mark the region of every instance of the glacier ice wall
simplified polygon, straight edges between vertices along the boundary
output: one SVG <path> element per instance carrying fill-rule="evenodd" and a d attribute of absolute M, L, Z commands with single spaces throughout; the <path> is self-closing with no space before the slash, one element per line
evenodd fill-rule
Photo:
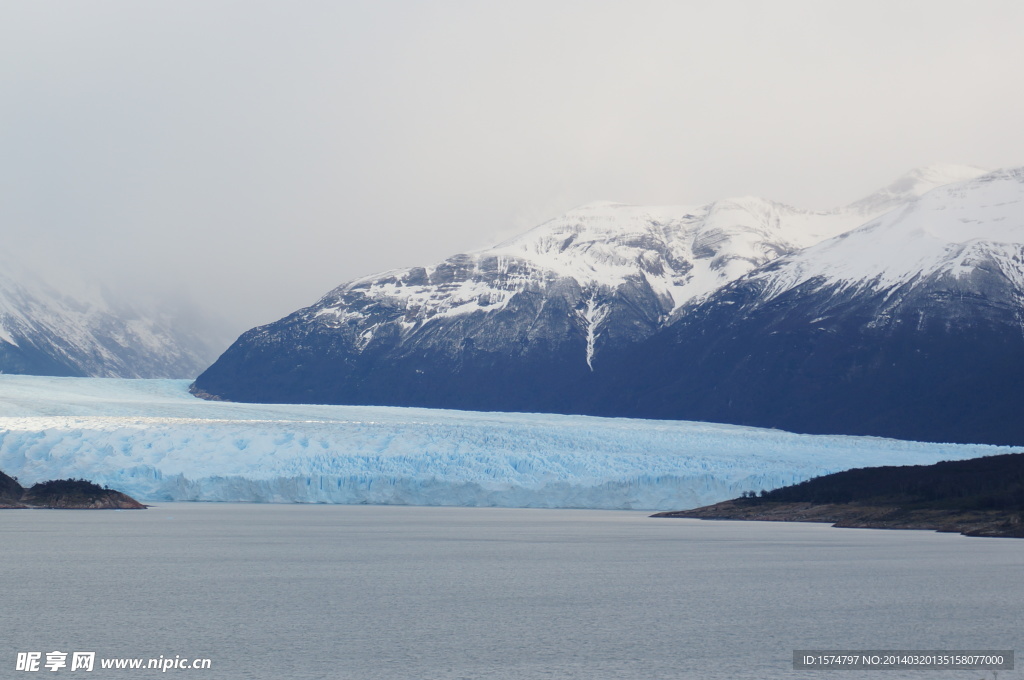
<path fill-rule="evenodd" d="M 660 510 L 694 507 L 738 496 L 742 491 L 767 489 L 854 467 L 894 464 L 924 464 L 1005 452 L 1001 447 L 929 444 L 864 437 L 798 435 L 779 431 L 704 423 L 374 407 L 232 404 L 200 401 L 187 394 L 187 381 L 50 378 L 0 375 L 0 469 L 28 484 L 52 478 L 83 477 L 149 501 L 227 501 L 628 509 Z"/>

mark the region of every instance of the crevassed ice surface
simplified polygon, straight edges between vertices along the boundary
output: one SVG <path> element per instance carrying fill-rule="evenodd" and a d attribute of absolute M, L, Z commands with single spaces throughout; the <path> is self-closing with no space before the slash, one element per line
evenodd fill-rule
<path fill-rule="evenodd" d="M 27 485 L 47 479 L 81 477 L 149 501 L 174 500 L 628 509 L 675 509 L 699 506 L 738 496 L 742 491 L 767 489 L 854 467 L 930 463 L 1008 452 L 1004 447 L 921 443 L 867 437 L 798 435 L 780 431 L 703 423 L 512 413 L 483 413 L 411 408 L 242 404 L 196 400 L 187 392 L 188 381 L 70 378 L 0 375 L 0 469 Z"/>

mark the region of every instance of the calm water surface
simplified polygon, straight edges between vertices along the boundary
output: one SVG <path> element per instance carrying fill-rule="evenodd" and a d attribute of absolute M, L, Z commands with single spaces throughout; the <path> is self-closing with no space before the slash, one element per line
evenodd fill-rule
<path fill-rule="evenodd" d="M 1014 649 L 1024 653 L 1024 541 L 909 532 L 834 529 L 821 525 L 655 520 L 634 512 L 551 510 L 215 504 L 163 504 L 145 511 L 8 511 L 0 513 L 0 575 L 4 592 L 0 614 L 0 677 L 189 678 L 264 680 L 346 679 L 487 679 L 826 678 L 836 673 L 791 670 L 793 649 Z M 17 651 L 95 651 L 98 657 L 210 658 L 211 670 L 47 672 L 36 675 L 14 672 Z M 841 678 L 992 678 L 982 671 L 855 671 Z M 1000 680 L 1024 677 L 1019 670 L 999 672 Z"/>

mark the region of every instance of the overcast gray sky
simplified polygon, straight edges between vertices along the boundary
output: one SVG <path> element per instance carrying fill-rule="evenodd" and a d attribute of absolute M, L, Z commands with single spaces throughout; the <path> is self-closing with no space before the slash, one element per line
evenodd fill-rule
<path fill-rule="evenodd" d="M 515 2 L 255 0 L 0 0 L 0 232 L 6 252 L 31 261 L 72 262 L 121 285 L 175 290 L 218 308 L 236 332 L 304 307 L 341 282 L 380 270 L 435 262 L 457 252 L 480 248 L 590 200 L 694 205 L 729 196 L 758 195 L 814 209 L 852 202 L 915 166 L 940 161 L 992 168 L 1024 165 L 1024 3 L 1013 1 L 958 2 L 685 1 L 519 0 Z"/>

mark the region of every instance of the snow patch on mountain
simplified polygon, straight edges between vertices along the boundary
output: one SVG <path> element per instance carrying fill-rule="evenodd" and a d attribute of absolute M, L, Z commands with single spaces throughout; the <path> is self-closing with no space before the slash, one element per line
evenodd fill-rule
<path fill-rule="evenodd" d="M 581 317 L 587 328 L 587 350 L 586 359 L 588 367 L 593 372 L 593 359 L 599 326 L 607 318 L 609 311 L 608 306 L 599 306 L 592 295 L 586 305 L 585 309 L 577 312 Z"/>
<path fill-rule="evenodd" d="M 18 346 L 17 340 L 7 331 L 5 326 L 0 322 L 0 341 L 1 341 L 16 347 Z"/>

